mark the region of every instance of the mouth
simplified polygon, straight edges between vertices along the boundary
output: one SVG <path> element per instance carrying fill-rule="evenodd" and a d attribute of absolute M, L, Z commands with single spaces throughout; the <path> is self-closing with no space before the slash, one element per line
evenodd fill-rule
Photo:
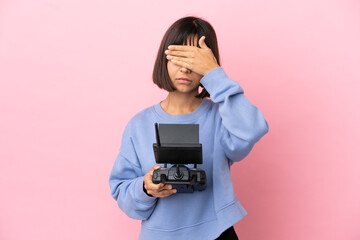
<path fill-rule="evenodd" d="M 176 78 L 177 83 L 186 85 L 190 85 L 192 82 L 192 80 L 185 78 Z"/>

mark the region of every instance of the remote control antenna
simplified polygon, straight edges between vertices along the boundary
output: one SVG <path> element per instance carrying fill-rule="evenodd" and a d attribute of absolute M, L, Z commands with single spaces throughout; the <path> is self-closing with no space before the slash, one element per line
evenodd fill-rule
<path fill-rule="evenodd" d="M 159 133 L 158 124 L 159 123 L 155 123 L 156 140 L 157 144 L 159 147 L 161 146 Z"/>

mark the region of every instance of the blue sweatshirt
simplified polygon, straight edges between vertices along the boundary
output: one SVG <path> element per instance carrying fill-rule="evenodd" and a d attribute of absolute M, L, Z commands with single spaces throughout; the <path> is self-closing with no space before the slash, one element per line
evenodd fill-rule
<path fill-rule="evenodd" d="M 260 110 L 245 97 L 243 89 L 238 83 L 227 76 L 222 67 L 213 69 L 203 76 L 200 82 L 210 94 L 211 99 L 204 98 L 196 110 L 188 114 L 170 115 L 163 110 L 159 103 L 138 113 L 130 120 L 123 133 L 120 151 L 115 161 L 109 180 L 112 197 L 117 201 L 119 208 L 131 218 L 143 220 L 139 239 L 147 240 L 154 239 L 160 240 L 165 239 L 177 240 L 190 239 L 215 239 L 224 231 L 242 219 L 247 213 L 235 195 L 230 175 L 230 166 L 246 157 L 258 140 L 268 132 L 268 125 Z M 177 193 L 165 198 L 149 197 L 143 190 L 143 183 L 144 175 L 156 164 L 152 146 L 156 141 L 154 122 L 163 123 L 199 124 L 199 141 L 202 145 L 203 151 L 203 163 L 197 166 L 207 172 L 207 189 L 201 192 L 187 193 Z"/>

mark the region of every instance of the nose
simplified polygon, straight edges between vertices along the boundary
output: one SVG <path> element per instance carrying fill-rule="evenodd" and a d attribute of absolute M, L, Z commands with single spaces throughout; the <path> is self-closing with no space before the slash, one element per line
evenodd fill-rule
<path fill-rule="evenodd" d="M 180 70 L 182 71 L 181 72 L 187 73 L 191 73 L 191 70 L 187 68 L 183 67 L 182 66 Z"/>

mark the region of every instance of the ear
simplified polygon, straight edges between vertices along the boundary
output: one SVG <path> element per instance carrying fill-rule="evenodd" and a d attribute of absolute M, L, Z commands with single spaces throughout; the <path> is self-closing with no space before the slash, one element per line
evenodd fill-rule
<path fill-rule="evenodd" d="M 201 48 L 208 48 L 205 42 L 205 36 L 202 36 L 199 40 L 200 49 Z"/>

